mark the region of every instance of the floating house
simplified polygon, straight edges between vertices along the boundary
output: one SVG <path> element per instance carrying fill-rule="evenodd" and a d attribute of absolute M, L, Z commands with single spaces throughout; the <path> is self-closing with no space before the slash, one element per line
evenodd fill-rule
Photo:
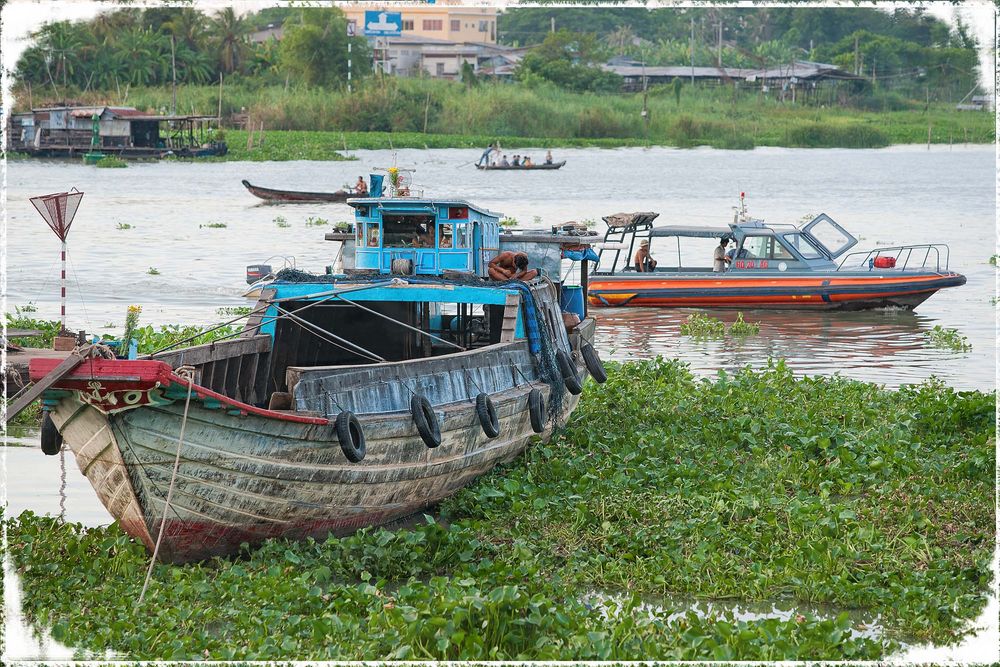
<path fill-rule="evenodd" d="M 71 157 L 92 151 L 128 158 L 157 158 L 173 155 L 181 157 L 192 157 L 226 154 L 226 143 L 217 140 L 210 126 L 218 120 L 213 116 L 191 115 L 162 115 L 150 114 L 131 107 L 95 106 L 61 106 L 40 108 L 10 115 L 10 150 L 41 156 L 58 157 Z"/>

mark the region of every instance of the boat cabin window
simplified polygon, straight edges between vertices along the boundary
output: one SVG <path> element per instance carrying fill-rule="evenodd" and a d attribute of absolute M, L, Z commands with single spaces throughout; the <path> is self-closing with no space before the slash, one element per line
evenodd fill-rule
<path fill-rule="evenodd" d="M 790 233 L 783 236 L 784 241 L 786 242 L 805 259 L 819 259 L 824 258 L 822 254 L 804 235 L 797 233 Z"/>
<path fill-rule="evenodd" d="M 468 225 L 464 223 L 449 223 L 441 223 L 438 227 L 439 231 L 438 242 L 441 249 L 468 248 L 468 235 L 467 233 Z"/>
<path fill-rule="evenodd" d="M 736 254 L 736 258 L 741 259 L 769 259 L 773 240 L 771 236 L 747 236 L 744 241 L 742 248 Z"/>
<path fill-rule="evenodd" d="M 434 215 L 382 215 L 382 224 L 384 231 L 384 240 L 383 247 L 434 247 L 435 243 L 434 232 Z"/>
<path fill-rule="evenodd" d="M 378 224 L 366 224 L 365 227 L 368 247 L 379 247 L 380 243 L 379 236 L 380 238 L 380 229 Z"/>

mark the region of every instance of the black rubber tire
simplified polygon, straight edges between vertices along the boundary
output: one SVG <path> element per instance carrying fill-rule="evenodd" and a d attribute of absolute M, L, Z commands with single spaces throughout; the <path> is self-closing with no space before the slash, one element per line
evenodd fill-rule
<path fill-rule="evenodd" d="M 349 411 L 343 411 L 336 417 L 335 427 L 340 446 L 346 458 L 353 463 L 360 463 L 366 455 L 366 441 L 362 425 L 356 415 Z"/>
<path fill-rule="evenodd" d="M 484 393 L 479 393 L 476 398 L 476 412 L 483 430 L 488 438 L 494 438 L 498 436 L 500 432 L 500 427 L 499 418 L 492 400 L 488 394 Z"/>
<path fill-rule="evenodd" d="M 411 400 L 411 414 L 415 425 L 421 438 L 428 448 L 437 448 L 441 443 L 440 425 L 431 405 L 424 397 L 418 395 L 414 395 Z"/>
<path fill-rule="evenodd" d="M 591 376 L 597 383 L 602 384 L 607 381 L 607 375 L 602 362 L 595 348 L 590 343 L 584 343 L 581 347 L 581 353 L 587 369 Z"/>
<path fill-rule="evenodd" d="M 535 433 L 541 433 L 544 431 L 547 419 L 547 410 L 542 392 L 536 388 L 530 391 L 528 397 L 528 406 L 530 421 L 532 429 Z"/>
<path fill-rule="evenodd" d="M 582 391 L 582 385 L 574 363 L 572 361 L 567 353 L 559 348 L 556 352 L 556 358 L 567 390 L 574 395 L 579 395 Z"/>
<path fill-rule="evenodd" d="M 43 453 L 50 456 L 58 454 L 62 450 L 63 439 L 54 424 L 48 411 L 43 412 L 40 436 L 41 448 Z"/>

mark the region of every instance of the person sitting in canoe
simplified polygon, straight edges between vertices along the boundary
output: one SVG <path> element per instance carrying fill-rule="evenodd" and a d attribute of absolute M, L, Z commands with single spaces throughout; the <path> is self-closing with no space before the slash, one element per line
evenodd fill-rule
<path fill-rule="evenodd" d="M 522 166 L 527 167 L 533 166 L 530 156 L 525 156 L 522 161 Z"/>
<path fill-rule="evenodd" d="M 545 164 L 549 165 L 553 164 L 553 159 L 551 151 L 552 150 L 548 150 L 545 159 Z"/>
<path fill-rule="evenodd" d="M 537 270 L 528 270 L 529 262 L 526 253 L 520 252 L 504 251 L 492 259 L 488 265 L 488 274 L 491 279 L 498 281 L 518 280 L 527 281 L 538 276 Z"/>
<path fill-rule="evenodd" d="M 648 239 L 642 239 L 639 244 L 639 248 L 635 254 L 634 259 L 634 264 L 636 272 L 652 272 L 655 268 L 657 264 L 656 260 L 652 258 L 649 252 L 649 246 L 650 244 Z"/>
<path fill-rule="evenodd" d="M 367 186 L 362 176 L 359 176 L 357 182 L 354 187 L 355 194 L 359 196 L 367 196 Z"/>
<path fill-rule="evenodd" d="M 725 236 L 720 239 L 720 244 L 715 248 L 713 258 L 713 272 L 725 272 L 727 269 L 727 265 L 732 262 L 732 258 L 727 255 L 726 250 L 729 241 L 728 237 Z"/>
<path fill-rule="evenodd" d="M 506 167 L 510 167 L 510 163 L 506 155 L 503 155 L 500 164 L 500 166 Z"/>

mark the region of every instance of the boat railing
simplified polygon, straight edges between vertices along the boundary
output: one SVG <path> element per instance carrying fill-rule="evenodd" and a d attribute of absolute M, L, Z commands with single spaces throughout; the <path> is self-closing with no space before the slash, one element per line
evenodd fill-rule
<path fill-rule="evenodd" d="M 876 248 L 866 251 L 859 251 L 845 255 L 838 266 L 837 270 L 880 270 L 904 272 L 908 270 L 915 271 L 932 269 L 938 272 L 949 270 L 950 250 L 949 245 L 936 243 L 885 247 Z M 875 267 L 875 260 L 879 257 L 891 257 L 895 259 L 894 265 L 890 267 Z"/>

